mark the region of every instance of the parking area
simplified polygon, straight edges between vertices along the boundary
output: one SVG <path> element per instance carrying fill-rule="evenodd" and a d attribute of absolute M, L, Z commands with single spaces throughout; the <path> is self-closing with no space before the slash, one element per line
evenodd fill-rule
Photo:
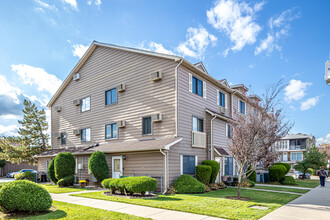
<path fill-rule="evenodd" d="M 8 182 L 13 181 L 16 179 L 12 178 L 0 177 L 0 183 L 4 182 Z"/>

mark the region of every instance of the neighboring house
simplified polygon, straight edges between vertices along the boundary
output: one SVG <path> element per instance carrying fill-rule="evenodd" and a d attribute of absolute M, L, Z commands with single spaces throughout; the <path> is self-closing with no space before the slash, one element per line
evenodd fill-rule
<path fill-rule="evenodd" d="M 294 171 L 293 167 L 296 163 L 296 162 L 304 160 L 303 156 L 303 152 L 304 152 L 315 144 L 315 137 L 312 135 L 310 135 L 298 133 L 299 134 L 291 134 L 284 137 L 279 141 L 275 142 L 276 149 L 279 153 L 279 157 L 278 161 L 288 163 L 291 165 L 291 171 Z"/>
<path fill-rule="evenodd" d="M 327 159 L 326 157 L 327 165 L 328 170 L 330 167 L 330 144 L 323 144 L 319 146 L 319 151 L 322 152 L 326 152 L 327 154 Z"/>
<path fill-rule="evenodd" d="M 228 149 L 231 133 L 230 125 L 226 122 L 233 117 L 234 113 L 245 114 L 249 107 L 242 94 L 249 90 L 243 85 L 229 86 L 226 80 L 217 80 L 208 74 L 202 63 L 192 64 L 181 57 L 101 43 L 94 41 L 63 83 L 47 106 L 51 109 L 51 142 L 52 150 L 44 152 L 38 156 L 38 171 L 46 171 L 49 161 L 60 152 L 72 152 L 76 159 L 76 173 L 79 178 L 93 179 L 88 169 L 88 159 L 94 151 L 102 151 L 106 153 L 111 177 L 116 178 L 121 176 L 144 175 L 155 177 L 163 189 L 168 188 L 181 174 L 194 174 L 196 165 L 207 159 L 217 160 L 221 164 L 220 175 L 234 175 L 237 171 L 237 167 Z M 255 102 L 261 101 L 259 96 L 252 96 L 248 99 Z"/>

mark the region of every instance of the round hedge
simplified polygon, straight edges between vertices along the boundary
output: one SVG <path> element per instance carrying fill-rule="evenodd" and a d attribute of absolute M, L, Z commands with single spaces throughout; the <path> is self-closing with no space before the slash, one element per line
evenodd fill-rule
<path fill-rule="evenodd" d="M 204 193 L 206 190 L 205 186 L 203 184 L 193 177 L 189 175 L 181 175 L 173 184 L 177 192 L 180 193 L 184 194 L 187 193 Z"/>
<path fill-rule="evenodd" d="M 24 172 L 22 173 L 21 171 L 20 173 L 15 175 L 15 180 L 28 180 L 34 182 L 37 180 L 35 178 L 36 174 L 29 171 Z"/>
<path fill-rule="evenodd" d="M 204 165 L 200 165 L 195 167 L 195 173 L 196 179 L 206 185 L 208 185 L 210 182 L 212 172 L 212 168 L 210 166 Z"/>
<path fill-rule="evenodd" d="M 269 172 L 270 180 L 273 182 L 279 182 L 286 174 L 287 168 L 282 165 L 274 165 L 268 168 Z"/>
<path fill-rule="evenodd" d="M 34 212 L 47 211 L 51 207 L 52 203 L 52 199 L 50 195 L 45 188 L 37 184 L 30 181 L 24 180 L 17 180 L 19 181 L 14 181 L 6 184 L 1 188 L 0 193 L 0 206 L 2 210 L 7 213 L 18 212 Z"/>
<path fill-rule="evenodd" d="M 104 152 L 99 151 L 95 151 L 91 156 L 89 160 L 89 164 L 88 165 L 89 169 L 94 176 L 97 180 L 98 182 L 102 182 L 105 179 L 109 178 L 109 168 L 107 163 L 106 156 L 104 153 Z"/>
<path fill-rule="evenodd" d="M 210 180 L 210 183 L 215 183 L 217 175 L 218 175 L 220 167 L 219 163 L 215 161 L 211 160 L 204 160 L 203 162 L 202 160 L 202 165 L 206 165 L 211 167 L 212 168 L 212 172 Z"/>
<path fill-rule="evenodd" d="M 291 176 L 284 176 L 280 181 L 281 184 L 284 185 L 294 185 L 296 184 L 295 179 Z"/>
<path fill-rule="evenodd" d="M 247 178 L 251 181 L 256 182 L 256 171 L 253 171 L 251 175 L 250 173 L 250 176 Z"/>
<path fill-rule="evenodd" d="M 291 167 L 292 166 L 288 163 L 276 162 L 275 165 L 283 165 L 286 169 L 286 171 L 287 169 L 286 174 L 290 171 Z"/>
<path fill-rule="evenodd" d="M 60 153 L 56 156 L 54 164 L 55 172 L 55 177 L 59 180 L 65 177 L 70 176 L 75 174 L 75 166 L 76 166 L 74 157 L 70 152 L 68 153 Z"/>
<path fill-rule="evenodd" d="M 49 178 L 53 183 L 57 184 L 58 180 L 55 175 L 55 168 L 54 161 L 55 163 L 55 158 L 53 158 L 50 163 L 48 167 L 48 174 Z"/>
<path fill-rule="evenodd" d="M 127 179 L 125 183 L 125 187 L 128 192 L 136 193 L 140 193 L 143 195 L 148 191 L 155 191 L 155 190 L 157 186 L 157 180 L 151 177 L 147 177 L 144 176 L 140 177 L 130 177 L 124 178 L 122 179 Z"/>
<path fill-rule="evenodd" d="M 71 176 L 67 176 L 59 180 L 58 179 L 57 185 L 60 187 L 66 187 L 72 185 L 74 182 L 74 175 L 69 175 Z"/>

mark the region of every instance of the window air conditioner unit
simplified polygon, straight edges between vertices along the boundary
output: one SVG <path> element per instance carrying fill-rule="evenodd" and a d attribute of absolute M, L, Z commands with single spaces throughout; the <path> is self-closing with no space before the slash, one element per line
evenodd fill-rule
<path fill-rule="evenodd" d="M 56 137 L 57 139 L 61 138 L 61 134 L 59 133 L 55 133 L 54 137 L 55 135 L 55 139 Z"/>
<path fill-rule="evenodd" d="M 225 114 L 225 107 L 221 106 L 220 107 L 220 114 Z"/>
<path fill-rule="evenodd" d="M 118 128 L 122 128 L 126 126 L 126 121 L 124 120 L 119 121 L 117 122 L 117 126 Z"/>
<path fill-rule="evenodd" d="M 80 129 L 74 129 L 73 132 L 74 135 L 80 135 Z"/>
<path fill-rule="evenodd" d="M 79 106 L 81 102 L 80 99 L 77 99 L 73 101 L 73 103 L 75 106 Z"/>
<path fill-rule="evenodd" d="M 161 71 L 157 71 L 157 72 L 151 74 L 151 77 L 153 81 L 161 80 L 162 78 L 162 72 Z"/>
<path fill-rule="evenodd" d="M 76 81 L 80 79 L 80 73 L 75 73 L 73 76 L 73 80 Z"/>
<path fill-rule="evenodd" d="M 152 122 L 157 122 L 162 121 L 162 115 L 163 114 L 160 113 L 152 115 Z"/>
<path fill-rule="evenodd" d="M 125 84 L 120 84 L 117 88 L 118 92 L 121 92 L 125 91 L 126 87 Z"/>
<path fill-rule="evenodd" d="M 56 112 L 60 112 L 62 110 L 61 106 L 55 106 L 55 110 Z"/>

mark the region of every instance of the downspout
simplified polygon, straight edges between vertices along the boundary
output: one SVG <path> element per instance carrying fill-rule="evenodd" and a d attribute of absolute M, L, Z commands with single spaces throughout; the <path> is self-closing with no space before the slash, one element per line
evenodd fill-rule
<path fill-rule="evenodd" d="M 213 138 L 213 120 L 218 116 L 213 115 L 215 116 L 211 119 L 211 160 L 214 160 L 214 153 Z"/>
<path fill-rule="evenodd" d="M 181 60 L 179 64 L 175 67 L 175 94 L 176 92 L 175 97 L 175 124 L 176 122 L 175 126 L 176 134 L 175 132 L 175 137 L 178 137 L 178 67 L 182 64 L 183 60 L 181 57 Z"/>
<path fill-rule="evenodd" d="M 160 154 L 161 152 L 164 156 L 165 171 L 164 178 L 164 183 L 165 181 L 164 188 L 165 188 L 164 192 L 161 193 L 164 194 L 167 192 L 167 154 L 160 149 Z"/>

